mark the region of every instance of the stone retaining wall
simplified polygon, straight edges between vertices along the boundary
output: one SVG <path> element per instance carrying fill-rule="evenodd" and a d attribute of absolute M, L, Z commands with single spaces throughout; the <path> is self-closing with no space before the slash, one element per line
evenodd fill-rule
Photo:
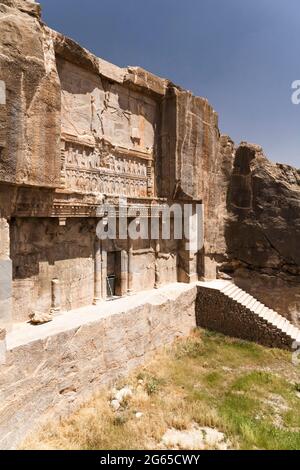
<path fill-rule="evenodd" d="M 147 357 L 157 349 L 172 342 L 175 338 L 188 335 L 195 326 L 195 309 L 196 287 L 176 284 L 155 291 L 124 299 L 125 303 L 116 308 L 117 303 L 107 302 L 100 305 L 67 313 L 54 319 L 51 323 L 37 327 L 22 325 L 23 331 L 16 329 L 7 336 L 8 349 L 5 364 L 0 366 L 0 449 L 15 448 L 30 432 L 47 419 L 53 419 L 67 415 L 92 396 L 102 385 L 110 382 L 144 362 Z"/>
<path fill-rule="evenodd" d="M 278 329 L 265 321 L 260 317 L 248 309 L 243 305 L 228 297 L 216 289 L 198 286 L 197 288 L 198 292 L 196 300 L 196 321 L 198 326 L 222 333 L 230 336 L 256 342 L 265 346 L 282 348 L 290 350 L 292 346 L 291 339 Z"/>

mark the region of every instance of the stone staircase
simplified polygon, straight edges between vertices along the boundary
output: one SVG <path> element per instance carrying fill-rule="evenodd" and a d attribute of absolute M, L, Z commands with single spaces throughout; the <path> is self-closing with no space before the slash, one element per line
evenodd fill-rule
<path fill-rule="evenodd" d="M 283 333 L 288 336 L 294 341 L 300 342 L 300 330 L 297 328 L 281 315 L 275 311 L 267 307 L 263 304 L 254 298 L 254 297 L 238 287 L 234 283 L 229 282 L 226 286 L 221 289 L 221 291 L 223 294 L 244 306 L 252 313 L 259 316 L 260 318 L 274 327 L 277 328 Z"/>
<path fill-rule="evenodd" d="M 251 327 L 251 320 L 256 329 L 259 328 L 265 335 L 268 331 L 270 336 L 270 341 L 258 341 L 272 346 L 272 337 L 277 336 L 273 346 L 293 348 L 294 343 L 300 343 L 300 330 L 280 314 L 266 306 L 251 295 L 237 286 L 232 281 L 216 280 L 217 281 L 200 282 L 199 285 L 202 288 L 218 291 L 218 295 L 214 311 L 211 307 L 212 316 L 219 314 L 220 325 L 222 329 L 222 324 L 226 326 L 226 307 L 229 315 L 229 310 L 234 312 L 239 321 L 248 316 L 247 327 Z M 238 337 L 243 337 L 243 332 L 241 327 Z M 251 339 L 251 334 L 248 333 L 244 339 Z M 222 296 L 224 299 L 223 305 L 221 300 Z M 280 338 L 279 343 L 283 344 L 278 344 L 278 338 Z M 200 312 L 200 320 L 201 318 L 201 310 Z M 233 315 L 230 321 L 232 321 Z M 223 332 L 228 333 L 228 331 Z"/>

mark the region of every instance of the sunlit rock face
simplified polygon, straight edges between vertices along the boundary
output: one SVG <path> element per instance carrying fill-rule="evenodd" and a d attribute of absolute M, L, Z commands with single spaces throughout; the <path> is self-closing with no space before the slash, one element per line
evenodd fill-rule
<path fill-rule="evenodd" d="M 59 79 L 55 64 L 55 57 L 52 40 L 46 35 L 39 16 L 39 6 L 31 2 L 19 1 L 0 1 L 0 79 L 2 83 L 2 91 L 1 95 L 5 94 L 5 101 L 0 99 L 0 142 L 1 154 L 0 177 L 2 182 L 40 186 L 54 187 L 59 184 L 60 176 L 60 154 L 59 150 L 61 97 Z"/>
<path fill-rule="evenodd" d="M 209 201 L 216 197 L 213 189 L 217 176 L 219 157 L 219 134 L 217 116 L 206 100 L 195 96 L 170 82 L 138 67 L 120 68 L 95 56 L 72 40 L 48 28 L 41 20 L 40 6 L 33 1 L 8 0 L 0 2 L 0 181 L 1 239 L 5 240 L 1 256 L 2 263 L 11 267 L 2 271 L 7 287 L 0 300 L 10 307 L 9 317 L 14 323 L 34 318 L 48 318 L 49 311 L 70 310 L 104 300 L 109 296 L 107 278 L 114 278 L 114 294 L 120 296 L 178 281 L 191 282 L 205 274 L 204 251 L 191 253 L 182 241 L 172 235 L 166 240 L 111 240 L 101 243 L 96 236 L 97 223 L 103 216 L 104 205 L 118 207 L 119 197 L 126 198 L 131 209 L 177 203 L 195 205 L 206 200 L 205 211 L 213 225 L 215 214 Z M 208 242 L 207 251 L 215 244 L 213 232 L 205 227 Z"/>
<path fill-rule="evenodd" d="M 19 445 L 26 435 L 44 416 L 59 417 L 76 408 L 102 385 L 127 373 L 157 349 L 190 332 L 197 325 L 271 346 L 290 347 L 290 340 L 295 338 L 248 310 L 249 304 L 244 305 L 196 282 L 203 279 L 232 278 L 241 287 L 300 327 L 300 177 L 299 170 L 269 162 L 258 145 L 243 143 L 237 148 L 229 136 L 220 135 L 217 115 L 207 100 L 138 67 L 121 68 L 95 56 L 72 40 L 50 29 L 42 22 L 40 6 L 36 2 L 21 0 L 0 0 L 0 377 L 2 393 L 0 399 L 0 448 L 9 448 Z M 107 241 L 96 237 L 97 227 L 107 221 L 107 207 L 115 209 L 118 222 L 122 217 L 119 204 L 126 199 L 130 214 L 124 228 L 140 227 L 143 218 L 148 228 L 152 219 L 140 211 L 176 204 L 193 208 L 186 225 L 191 228 L 199 205 L 203 217 L 193 234 L 203 233 L 203 247 L 187 248 L 186 237 L 176 238 L 172 232 L 169 237 L 123 238 L 117 233 Z M 286 322 L 281 317 L 277 326 Z"/>
<path fill-rule="evenodd" d="M 266 304 L 271 306 L 297 323 L 299 321 L 300 283 L 300 171 L 287 165 L 275 164 L 267 160 L 260 146 L 242 143 L 236 151 L 233 169 L 230 179 L 228 191 L 228 215 L 225 227 L 226 247 L 228 262 L 224 265 L 225 271 L 233 273 L 237 282 L 264 300 Z"/>
<path fill-rule="evenodd" d="M 167 80 L 137 67 L 121 68 L 95 56 L 72 40 L 48 28 L 41 20 L 41 9 L 37 3 L 23 0 L 0 0 L 0 205 L 2 250 L 0 255 L 6 267 L 12 261 L 12 266 L 4 271 L 8 288 L 0 300 L 11 306 L 10 318 L 16 321 L 28 320 L 32 308 L 46 313 L 51 309 L 53 280 L 58 281 L 62 309 L 70 310 L 90 303 L 107 295 L 105 284 L 107 276 L 115 276 L 116 293 L 123 295 L 177 281 L 192 282 L 202 277 L 209 278 L 234 276 L 237 282 L 246 283 L 261 296 L 266 292 L 264 300 L 297 322 L 299 307 L 298 289 L 300 272 L 299 227 L 299 171 L 284 165 L 276 165 L 267 160 L 259 146 L 243 143 L 237 149 L 229 136 L 220 135 L 217 115 L 206 99 L 198 97 Z M 103 205 L 107 203 L 117 206 L 119 195 L 126 197 L 131 207 L 166 203 L 203 204 L 203 223 L 204 247 L 197 253 L 190 254 L 179 240 L 138 240 L 131 244 L 121 241 L 111 241 L 101 247 L 95 245 L 95 231 Z M 279 295 L 283 288 L 288 289 L 285 296 Z M 268 299 L 271 288 L 274 294 Z"/>

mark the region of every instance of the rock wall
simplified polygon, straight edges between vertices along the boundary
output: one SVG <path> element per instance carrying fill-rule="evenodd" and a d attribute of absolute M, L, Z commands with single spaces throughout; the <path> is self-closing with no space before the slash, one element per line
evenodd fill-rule
<path fill-rule="evenodd" d="M 8 230 L 0 229 L 8 247 L 5 255 L 0 254 L 2 282 L 7 288 L 0 295 L 2 305 L 10 305 L 13 296 L 14 313 L 2 307 L 1 318 L 27 319 L 30 308 L 48 308 L 51 303 L 51 284 L 53 276 L 59 278 L 62 289 L 62 308 L 72 309 L 91 302 L 97 261 L 92 236 L 78 228 L 85 225 L 88 231 L 95 229 L 97 217 L 101 218 L 104 202 L 116 206 L 120 195 L 127 198 L 132 208 L 139 208 L 141 204 L 204 203 L 204 246 L 200 253 L 191 253 L 184 248 L 184 243 L 146 243 L 142 241 L 131 247 L 123 243 L 109 245 L 108 252 L 123 254 L 117 263 L 126 269 L 126 257 L 133 257 L 127 263 L 128 289 L 121 287 L 122 294 L 175 281 L 192 282 L 202 276 L 206 278 L 233 276 L 238 283 L 266 303 L 297 323 L 299 318 L 300 251 L 298 247 L 299 231 L 299 171 L 285 165 L 274 164 L 267 160 L 260 147 L 244 143 L 237 148 L 228 136 L 220 136 L 217 115 L 206 99 L 194 96 L 168 80 L 156 76 L 138 67 L 120 68 L 95 56 L 70 39 L 42 24 L 40 8 L 37 4 L 23 0 L 0 0 L 0 215 L 3 227 L 8 225 Z"/>
<path fill-rule="evenodd" d="M 225 232 L 226 250 L 225 255 L 227 259 L 222 265 L 221 270 L 233 275 L 238 285 L 247 290 L 268 305 L 278 311 L 296 324 L 299 324 L 300 307 L 300 250 L 299 246 L 300 232 L 300 171 L 287 165 L 275 164 L 268 160 L 259 146 L 243 143 L 236 150 L 233 168 L 229 181 L 227 196 L 227 208 L 224 228 Z"/>
<path fill-rule="evenodd" d="M 41 312 L 46 312 L 50 310 L 52 305 L 52 298 L 51 283 L 53 279 L 58 279 L 60 284 L 61 298 L 61 310 L 69 310 L 86 305 L 92 305 L 94 296 L 94 245 L 96 220 L 92 219 L 68 219 L 66 226 L 60 226 L 56 219 L 30 218 L 15 218 L 11 224 L 11 235 L 13 274 L 13 302 L 14 320 L 18 322 L 28 320 L 30 313 L 34 310 Z"/>
<path fill-rule="evenodd" d="M 97 219 L 89 218 L 68 218 L 65 225 L 60 226 L 56 218 L 32 218 L 16 218 L 12 220 L 10 226 L 11 262 L 7 259 L 1 263 L 11 269 L 12 263 L 13 277 L 12 289 L 13 295 L 12 303 L 14 315 L 13 319 L 17 322 L 27 321 L 33 310 L 39 312 L 48 312 L 52 306 L 52 280 L 59 280 L 60 300 L 60 307 L 62 311 L 75 309 L 87 305 L 93 305 L 95 293 L 95 238 Z M 156 261 L 155 246 L 151 240 L 136 240 L 133 245 L 132 257 L 132 292 L 152 289 L 158 282 L 159 286 L 177 281 L 178 252 L 176 240 L 165 241 L 161 246 Z M 108 241 L 106 245 L 108 262 L 107 275 L 116 275 L 116 281 L 119 287 L 121 274 L 119 265 L 122 250 L 127 250 L 127 239 L 117 241 Z M 155 278 L 156 262 L 160 273 L 159 280 Z M 4 296 L 6 286 L 2 283 Z"/>
<path fill-rule="evenodd" d="M 207 184 L 217 159 L 219 139 L 218 117 L 206 99 L 194 96 L 189 92 L 170 84 L 162 104 L 162 133 L 161 144 L 162 148 L 161 169 L 161 195 L 187 200 L 202 200 L 206 199 Z"/>
<path fill-rule="evenodd" d="M 204 187 L 198 169 L 208 174 L 205 162 L 212 156 L 213 163 L 217 160 L 219 135 L 216 115 L 205 99 L 197 98 L 166 80 L 137 67 L 120 68 L 95 56 L 70 39 L 42 24 L 40 6 L 25 0 L 0 0 L 0 215 L 8 226 L 8 251 L 2 265 L 10 263 L 10 270 L 1 271 L 2 280 L 9 288 L 0 300 L 11 305 L 8 317 L 17 322 L 26 321 L 33 310 L 46 314 L 52 308 L 53 298 L 52 285 L 59 286 L 61 310 L 70 310 L 106 297 L 106 276 L 116 274 L 117 293 L 122 295 L 179 280 L 189 282 L 196 280 L 202 272 L 202 263 L 197 267 L 198 253 L 191 255 L 182 243 L 158 240 L 129 243 L 117 239 L 95 249 L 96 221 L 104 217 L 104 204 L 118 208 L 119 196 L 127 199 L 130 207 L 137 215 L 128 221 L 137 219 L 140 207 L 187 201 L 195 203 L 204 198 Z M 169 169 L 173 176 L 168 183 L 164 173 Z M 170 116 L 175 116 L 174 123 L 166 118 L 165 107 Z M 0 321 L 5 319 L 1 312 Z"/>
<path fill-rule="evenodd" d="M 36 327 L 26 325 L 24 332 L 19 329 L 7 336 L 8 348 L 5 365 L 0 366 L 0 409 L 0 448 L 4 449 L 16 447 L 34 428 L 47 419 L 56 419 L 62 416 L 66 416 L 95 393 L 99 392 L 99 387 L 126 374 L 133 368 L 143 363 L 147 357 L 157 349 L 170 343 L 177 337 L 188 335 L 195 324 L 194 308 L 196 292 L 196 287 L 178 287 L 174 287 L 156 291 L 151 297 L 141 296 L 130 305 L 130 301 L 111 312 L 112 304 L 107 306 L 106 312 L 100 311 L 99 307 L 78 311 L 75 316 L 68 314 L 58 317 L 52 323 Z"/>
<path fill-rule="evenodd" d="M 0 78 L 2 98 L 0 102 L 0 150 L 1 154 L 0 173 L 0 181 L 8 183 L 53 187 L 59 185 L 60 177 L 60 152 L 59 148 L 60 128 L 61 97 L 59 79 L 56 68 L 54 51 L 52 41 L 46 36 L 40 20 L 40 10 L 38 5 L 24 0 L 12 1 L 0 1 Z"/>
<path fill-rule="evenodd" d="M 289 166 L 270 163 L 263 154 L 261 148 L 245 144 L 240 146 L 236 153 L 233 172 L 231 178 L 228 197 L 230 210 L 233 216 L 227 226 L 226 236 L 228 249 L 228 253 L 232 258 L 236 257 L 251 267 L 266 270 L 270 273 L 274 270 L 278 270 L 283 274 L 299 276 L 300 272 L 300 251 L 299 247 L 300 227 L 300 171 Z"/>

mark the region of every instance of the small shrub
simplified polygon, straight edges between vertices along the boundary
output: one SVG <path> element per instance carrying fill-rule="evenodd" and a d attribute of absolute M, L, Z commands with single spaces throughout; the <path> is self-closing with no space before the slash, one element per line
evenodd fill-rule
<path fill-rule="evenodd" d="M 176 358 L 180 359 L 185 357 L 196 358 L 203 355 L 204 351 L 203 344 L 202 342 L 198 340 L 188 339 L 188 340 L 181 344 L 180 345 L 177 350 L 175 354 Z"/>
<path fill-rule="evenodd" d="M 148 395 L 152 395 L 158 392 L 160 387 L 163 383 L 163 380 L 153 376 L 152 376 L 147 379 L 145 386 L 146 391 Z"/>
<path fill-rule="evenodd" d="M 126 424 L 127 420 L 127 416 L 121 413 L 120 413 L 116 415 L 113 420 L 113 424 L 116 426 L 122 426 Z"/>

